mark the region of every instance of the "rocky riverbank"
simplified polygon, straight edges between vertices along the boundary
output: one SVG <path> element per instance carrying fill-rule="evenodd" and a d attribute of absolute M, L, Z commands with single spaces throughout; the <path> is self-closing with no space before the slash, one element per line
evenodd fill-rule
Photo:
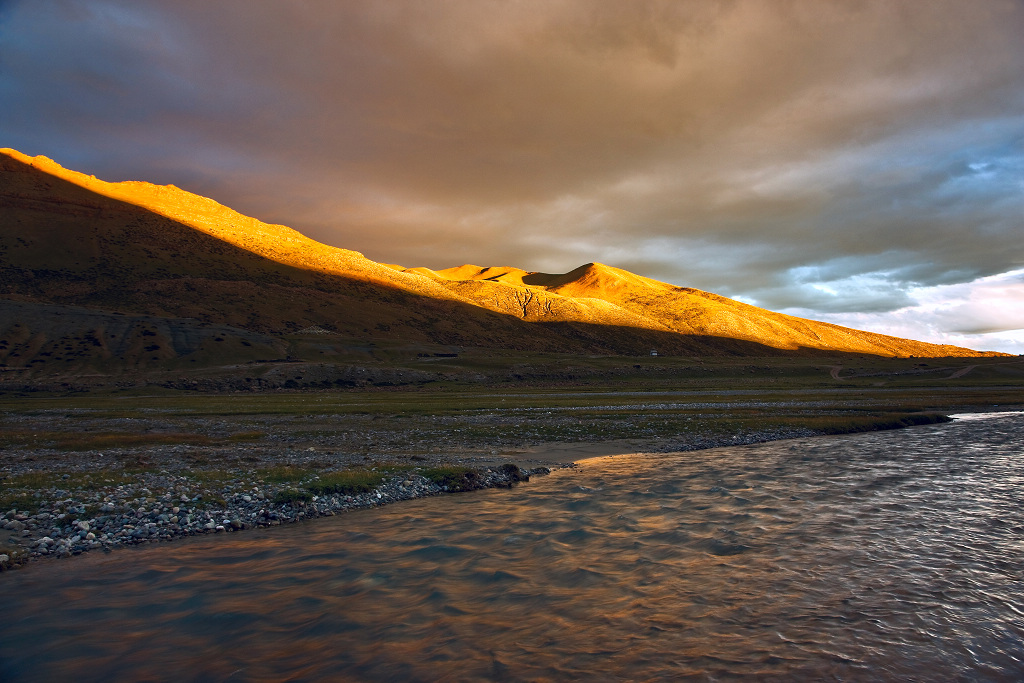
<path fill-rule="evenodd" d="M 551 470 L 546 466 L 527 468 L 510 463 L 498 466 L 473 467 L 460 464 L 397 467 L 384 465 L 359 469 L 364 478 L 382 480 L 367 490 L 344 492 L 344 485 L 337 491 L 317 494 L 317 475 L 296 482 L 305 470 L 296 466 L 287 481 L 267 481 L 282 476 L 281 468 L 264 468 L 231 475 L 184 468 L 157 471 L 89 470 L 25 479 L 20 494 L 21 505 L 15 505 L 0 516 L 0 569 L 11 568 L 34 559 L 68 557 L 95 550 L 111 551 L 119 547 L 163 541 L 200 534 L 232 533 L 252 528 L 274 526 L 427 496 L 494 487 L 509 487 Z M 526 455 L 548 461 L 552 467 L 573 467 L 575 462 L 556 462 L 570 455 L 580 457 L 641 450 L 648 452 L 685 451 L 815 435 L 812 429 L 761 430 L 721 439 L 695 434 L 692 438 L 647 442 L 642 450 L 624 441 L 607 444 L 562 444 L 545 453 L 542 445 Z M 85 461 L 98 456 L 83 453 Z"/>
<path fill-rule="evenodd" d="M 779 407 L 811 413 L 816 406 L 745 401 L 725 405 L 690 403 L 681 406 L 646 403 L 622 409 L 601 405 L 583 410 L 570 406 L 557 409 L 468 410 L 463 414 L 312 413 L 319 396 L 288 412 L 205 414 L 193 406 L 111 408 L 54 406 L 47 402 L 3 414 L 2 469 L 0 473 L 0 570 L 28 562 L 204 534 L 232 533 L 251 528 L 273 526 L 426 496 L 491 487 L 506 487 L 588 457 L 626 453 L 688 451 L 834 433 L 798 424 L 815 416 L 798 417 L 791 426 L 753 426 L 728 419 L 739 411 L 764 411 Z M 910 424 L 905 420 L 864 422 L 859 418 L 841 427 L 849 432 Z M 917 415 L 915 423 L 945 419 L 937 415 Z"/>
<path fill-rule="evenodd" d="M 522 469 L 512 463 L 500 467 L 479 469 L 452 467 L 380 474 L 384 480 L 368 490 L 314 494 L 307 488 L 241 476 L 212 483 L 181 473 L 139 473 L 129 482 L 92 489 L 92 476 L 85 489 L 67 473 L 53 485 L 40 487 L 31 493 L 32 509 L 13 508 L 3 514 L 0 524 L 6 537 L 6 552 L 0 553 L 0 567 L 10 568 L 34 558 L 66 557 L 93 550 L 110 551 L 121 546 L 163 541 L 199 534 L 229 533 L 257 527 L 275 526 L 347 511 L 458 491 L 511 486 L 534 475 L 549 473 L 549 468 Z M 376 473 L 371 469 L 364 472 L 372 477 Z"/>

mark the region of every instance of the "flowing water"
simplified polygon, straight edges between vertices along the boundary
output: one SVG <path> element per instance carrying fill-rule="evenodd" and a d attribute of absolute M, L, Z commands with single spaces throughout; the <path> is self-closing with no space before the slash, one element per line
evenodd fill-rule
<path fill-rule="evenodd" d="M 0 680 L 176 680 L 724 680 L 1023 680 L 1024 665 L 1024 413 L 964 416 L 953 423 L 891 432 L 789 441 L 700 452 L 599 458 L 517 487 L 415 501 L 282 528 L 208 537 L 48 563 L 0 576 Z"/>

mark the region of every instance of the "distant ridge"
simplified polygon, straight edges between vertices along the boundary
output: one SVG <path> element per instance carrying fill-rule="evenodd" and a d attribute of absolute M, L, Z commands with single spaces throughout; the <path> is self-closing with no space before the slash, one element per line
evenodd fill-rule
<path fill-rule="evenodd" d="M 0 300 L 88 308 L 139 315 L 188 319 L 275 336 L 319 330 L 357 339 L 390 339 L 504 349 L 647 355 L 652 347 L 664 355 L 764 355 L 848 352 L 892 356 L 958 356 L 1001 355 L 892 337 L 779 314 L 696 289 L 675 286 L 594 262 L 564 274 L 543 274 L 510 267 L 459 266 L 438 271 L 373 262 L 357 252 L 323 245 L 285 226 L 267 224 L 179 188 L 139 182 L 110 183 L 67 169 L 44 157 L 29 157 L 9 148 L 0 150 Z M 12 321 L 0 321 L 0 332 L 10 337 Z"/>

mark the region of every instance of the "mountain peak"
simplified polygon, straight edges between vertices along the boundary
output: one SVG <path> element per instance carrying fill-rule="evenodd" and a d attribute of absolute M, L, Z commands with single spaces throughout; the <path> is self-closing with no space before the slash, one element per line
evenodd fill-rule
<path fill-rule="evenodd" d="M 435 271 L 376 263 L 359 253 L 321 244 L 285 226 L 263 223 L 211 200 L 177 188 L 140 182 L 110 183 L 64 168 L 54 161 L 4 148 L 0 162 L 0 279 L 5 285 L 0 298 L 49 304 L 95 307 L 147 315 L 193 318 L 275 334 L 317 326 L 353 337 L 384 337 L 483 347 L 638 354 L 655 347 L 665 354 L 756 354 L 846 352 L 907 356 L 979 355 L 974 351 L 895 338 L 782 315 L 704 292 L 679 287 L 598 262 L 588 263 L 564 274 L 541 273 L 508 266 L 465 265 Z"/>

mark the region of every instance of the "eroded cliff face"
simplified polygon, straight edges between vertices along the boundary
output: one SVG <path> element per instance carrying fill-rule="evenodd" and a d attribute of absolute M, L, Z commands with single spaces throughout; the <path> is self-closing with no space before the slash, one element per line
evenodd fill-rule
<path fill-rule="evenodd" d="M 851 352 L 893 356 L 971 356 L 976 351 L 885 336 L 779 314 L 698 290 L 674 286 L 594 262 L 564 274 L 534 273 L 511 267 L 462 266 L 438 271 L 377 263 L 356 252 L 320 244 L 285 226 L 267 224 L 179 188 L 139 182 L 110 183 L 63 168 L 51 160 L 3 149 L 0 160 L 0 298 L 170 318 L 192 318 L 209 325 L 223 325 L 268 335 L 282 335 L 313 326 L 351 338 L 385 338 L 419 342 L 530 350 L 644 355 L 653 347 L 663 353 L 692 355 Z"/>

